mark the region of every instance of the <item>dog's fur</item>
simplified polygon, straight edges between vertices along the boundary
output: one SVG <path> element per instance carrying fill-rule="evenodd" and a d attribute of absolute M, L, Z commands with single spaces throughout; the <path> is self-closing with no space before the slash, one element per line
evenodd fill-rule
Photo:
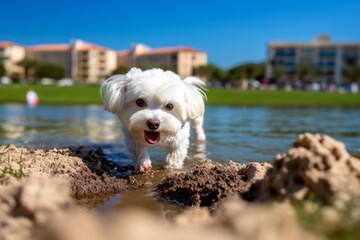
<path fill-rule="evenodd" d="M 115 75 L 106 80 L 101 86 L 100 91 L 104 104 L 104 109 L 116 115 L 122 123 L 122 127 L 131 157 L 134 161 L 136 168 L 139 172 L 145 172 L 151 170 L 151 162 L 146 148 L 153 146 L 163 146 L 167 149 L 166 166 L 176 168 L 181 168 L 189 147 L 190 125 L 194 128 L 195 136 L 198 141 L 205 141 L 205 134 L 203 129 L 204 99 L 206 96 L 203 90 L 204 82 L 194 77 L 189 77 L 181 80 L 179 76 L 170 71 L 164 71 L 160 69 L 152 69 L 144 71 L 137 68 L 133 68 L 125 75 Z"/>

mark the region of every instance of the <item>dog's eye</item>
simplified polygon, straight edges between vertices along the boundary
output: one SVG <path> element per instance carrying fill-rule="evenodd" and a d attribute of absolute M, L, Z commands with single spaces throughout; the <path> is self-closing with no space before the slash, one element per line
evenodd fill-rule
<path fill-rule="evenodd" d="M 137 106 L 142 107 L 146 106 L 146 104 L 145 100 L 140 98 L 141 99 L 137 99 L 136 102 Z"/>
<path fill-rule="evenodd" d="M 166 110 L 171 111 L 173 108 L 173 104 L 169 103 L 165 106 L 165 108 Z"/>

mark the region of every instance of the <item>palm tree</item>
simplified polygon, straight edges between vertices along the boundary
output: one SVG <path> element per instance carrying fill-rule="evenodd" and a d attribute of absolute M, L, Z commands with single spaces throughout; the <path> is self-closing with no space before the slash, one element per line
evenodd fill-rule
<path fill-rule="evenodd" d="M 24 68 L 24 80 L 26 81 L 29 77 L 29 75 L 30 71 L 35 69 L 35 68 L 38 64 L 39 63 L 35 60 L 28 59 L 24 59 L 20 61 L 16 64 L 19 66 L 20 66 Z"/>
<path fill-rule="evenodd" d="M 229 70 L 229 77 L 232 79 L 258 79 L 258 80 L 262 78 L 264 75 L 264 68 L 262 64 L 252 63 L 248 63 L 233 68 Z"/>
<path fill-rule="evenodd" d="M 352 82 L 356 82 L 359 78 L 360 80 L 360 67 L 358 66 L 347 66 L 342 69 L 342 75 L 345 79 L 344 83 L 345 82 L 349 82 L 348 83 Z"/>
<path fill-rule="evenodd" d="M 210 64 L 208 65 L 200 66 L 193 69 L 193 74 L 196 76 L 205 78 L 207 81 L 212 82 L 218 81 L 222 83 L 223 84 L 225 84 L 227 72 L 222 69 L 214 65 Z"/>
<path fill-rule="evenodd" d="M 318 75 L 318 71 L 316 67 L 309 65 L 300 64 L 296 69 L 296 73 L 298 77 L 301 81 L 310 82 L 314 81 L 316 76 Z"/>
<path fill-rule="evenodd" d="M 1 61 L 0 64 L 0 77 L 7 75 L 6 74 L 6 70 L 4 65 Z"/>
<path fill-rule="evenodd" d="M 43 78 L 50 78 L 58 80 L 64 77 L 65 77 L 65 71 L 63 67 L 59 65 L 47 63 L 41 63 L 43 64 L 38 64 L 35 69 L 34 75 L 35 77 L 40 79 Z"/>
<path fill-rule="evenodd" d="M 280 66 L 276 66 L 274 69 L 274 71 L 273 75 L 276 80 L 276 82 L 280 83 L 281 82 L 282 82 L 286 72 L 284 67 Z"/>
<path fill-rule="evenodd" d="M 125 74 L 131 69 L 125 66 L 119 66 L 114 70 L 112 72 L 113 75 L 118 74 Z"/>

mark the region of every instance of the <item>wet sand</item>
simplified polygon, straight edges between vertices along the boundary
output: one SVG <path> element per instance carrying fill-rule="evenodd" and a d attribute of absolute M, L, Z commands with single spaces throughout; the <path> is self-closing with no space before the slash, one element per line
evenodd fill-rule
<path fill-rule="evenodd" d="M 208 161 L 199 164 L 189 171 L 179 173 L 155 168 L 153 172 L 141 175 L 135 175 L 133 166 L 117 166 L 107 160 L 101 149 L 93 149 L 86 147 L 44 150 L 40 149 L 34 150 L 9 146 L 1 146 L 0 173 L 10 169 L 11 174 L 5 174 L 0 180 L 0 239 L 47 239 L 55 237 L 59 239 L 112 239 L 116 238 L 129 239 L 184 239 L 265 239 L 319 239 L 315 235 L 303 229 L 299 224 L 289 202 L 303 202 L 311 198 L 326 208 L 340 208 L 353 199 L 360 197 L 360 159 L 349 155 L 343 144 L 329 137 L 302 133 L 287 153 L 277 155 L 271 163 L 251 163 L 243 165 L 232 162 L 225 164 L 219 164 Z"/>

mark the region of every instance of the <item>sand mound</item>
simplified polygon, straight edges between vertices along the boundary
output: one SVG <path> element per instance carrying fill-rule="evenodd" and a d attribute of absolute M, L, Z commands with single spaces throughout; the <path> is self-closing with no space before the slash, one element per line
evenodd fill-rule
<path fill-rule="evenodd" d="M 6 186 L 0 186 L 0 235 L 0 239 L 9 239 L 13 240 L 32 239 L 40 240 L 51 239 L 66 240 L 85 239 L 89 240 L 112 239 L 127 239 L 131 240 L 142 239 L 155 239 L 159 240 L 176 239 L 203 239 L 212 240 L 221 239 L 225 240 L 246 239 L 317 239 L 311 234 L 306 232 L 299 227 L 290 209 L 276 208 L 265 206 L 249 205 L 237 199 L 228 202 L 216 212 L 216 216 L 211 217 L 207 209 L 195 208 L 190 209 L 171 222 L 160 219 L 142 210 L 127 210 L 120 213 L 114 218 L 106 219 L 94 215 L 79 208 L 73 203 L 68 190 L 67 182 L 62 179 L 50 177 L 45 182 L 43 178 L 29 178 L 21 182 L 13 182 Z"/>
<path fill-rule="evenodd" d="M 212 161 L 207 161 L 198 165 L 194 169 L 189 172 L 175 175 L 167 177 L 162 183 L 157 186 L 157 191 L 161 197 L 170 200 L 174 200 L 185 205 L 210 206 L 222 199 L 227 197 L 237 192 L 245 192 L 256 181 L 263 178 L 267 169 L 272 166 L 267 163 L 251 163 L 244 165 L 232 162 L 225 164 L 210 163 Z"/>
<path fill-rule="evenodd" d="M 208 208 L 192 207 L 170 221 L 158 218 L 142 210 L 131 210 L 119 212 L 115 217 L 105 219 L 79 208 L 70 196 L 85 196 L 120 191 L 127 188 L 136 182 L 133 178 L 121 179 L 112 176 L 112 171 L 117 171 L 114 166 L 107 162 L 100 150 L 95 151 L 85 148 L 42 150 L 29 150 L 12 146 L 0 148 L 0 174 L 7 172 L 0 179 L 0 239 L 57 239 L 61 240 L 82 239 L 175 239 L 221 239 L 225 240 L 240 239 L 317 239 L 313 235 L 303 230 L 298 224 L 290 205 L 276 201 L 302 201 L 309 198 L 323 204 L 333 204 L 339 208 L 352 199 L 360 197 L 360 159 L 352 156 L 347 152 L 344 145 L 327 136 L 302 134 L 286 154 L 278 155 L 272 163 L 251 163 L 243 165 L 232 162 L 222 165 L 207 161 L 197 166 L 191 171 L 166 177 L 162 183 L 157 186 L 157 191 L 162 198 L 174 200 L 186 205 L 213 206 L 211 214 Z M 251 203 L 239 198 L 239 194 L 246 199 L 256 201 Z M 354 211 L 358 219 L 358 210 Z"/>
<path fill-rule="evenodd" d="M 252 186 L 245 197 L 251 200 L 284 200 L 289 199 L 293 201 L 300 201 L 306 199 L 314 199 L 321 203 L 328 204 L 333 204 L 336 206 L 340 206 L 352 199 L 360 197 L 360 159 L 350 156 L 343 143 L 339 142 L 328 136 L 316 135 L 306 133 L 299 136 L 297 141 L 293 144 L 293 148 L 289 150 L 286 154 L 278 155 L 272 163 L 274 167 L 269 169 L 263 180 Z"/>
<path fill-rule="evenodd" d="M 131 185 L 136 185 L 136 180 L 130 177 L 123 179 L 111 176 L 111 172 L 117 168 L 107 161 L 100 149 L 94 150 L 89 147 L 75 147 L 60 149 L 43 150 L 39 149 L 34 150 L 23 148 L 19 148 L 12 145 L 10 146 L 1 146 L 0 151 L 1 155 L 0 170 L 7 168 L 12 170 L 17 173 L 23 172 L 25 178 L 33 176 L 38 177 L 45 177 L 58 176 L 68 181 L 71 188 L 71 195 L 78 197 L 90 197 L 96 195 L 110 194 L 125 190 Z M 6 174 L 0 180 L 0 185 L 7 185 L 10 181 L 15 181 L 14 174 Z"/>
<path fill-rule="evenodd" d="M 352 156 L 347 152 L 344 144 L 335 140 L 330 137 L 306 133 L 301 135 L 286 154 L 278 155 L 272 163 L 251 163 L 242 165 L 231 162 L 224 165 L 208 162 L 199 165 L 189 172 L 170 176 L 157 186 L 157 191 L 162 198 L 177 201 L 186 205 L 210 206 L 222 199 L 233 194 L 238 193 L 248 200 L 257 201 L 289 200 L 296 201 L 307 199 L 314 199 L 323 204 L 332 204 L 340 206 L 352 199 L 360 196 L 360 159 Z"/>

